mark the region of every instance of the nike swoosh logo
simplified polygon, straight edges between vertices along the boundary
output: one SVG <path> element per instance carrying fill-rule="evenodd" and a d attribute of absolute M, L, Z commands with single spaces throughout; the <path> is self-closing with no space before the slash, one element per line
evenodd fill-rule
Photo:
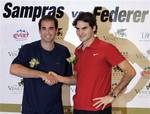
<path fill-rule="evenodd" d="M 94 53 L 93 56 L 99 55 L 99 53 Z"/>

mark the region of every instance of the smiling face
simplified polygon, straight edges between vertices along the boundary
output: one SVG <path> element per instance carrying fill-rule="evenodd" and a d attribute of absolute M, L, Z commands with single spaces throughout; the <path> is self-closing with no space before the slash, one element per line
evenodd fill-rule
<path fill-rule="evenodd" d="M 54 42 L 56 35 L 58 30 L 55 28 L 55 25 L 53 20 L 44 20 L 41 22 L 41 26 L 39 32 L 40 32 L 41 40 L 43 43 L 49 43 Z"/>
<path fill-rule="evenodd" d="M 76 32 L 81 42 L 85 42 L 94 37 L 95 26 L 92 28 L 89 24 L 89 23 L 82 21 L 78 21 L 75 27 L 76 27 Z"/>

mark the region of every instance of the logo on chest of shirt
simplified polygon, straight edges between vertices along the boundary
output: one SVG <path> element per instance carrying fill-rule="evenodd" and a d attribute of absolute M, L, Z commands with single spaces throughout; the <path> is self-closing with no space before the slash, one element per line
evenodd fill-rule
<path fill-rule="evenodd" d="M 95 56 L 99 55 L 99 53 L 93 53 L 93 56 Z"/>

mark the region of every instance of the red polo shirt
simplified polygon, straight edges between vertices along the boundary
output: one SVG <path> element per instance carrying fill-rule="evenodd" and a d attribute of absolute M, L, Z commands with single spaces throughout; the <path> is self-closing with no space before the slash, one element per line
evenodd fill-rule
<path fill-rule="evenodd" d="M 111 79 L 112 67 L 118 64 L 124 60 L 126 59 L 120 54 L 120 53 L 113 45 L 100 40 L 96 38 L 92 44 L 83 51 L 80 47 L 76 48 L 75 53 L 75 54 L 77 58 L 77 62 L 74 67 L 74 69 L 77 73 L 77 80 L 76 93 L 74 97 L 74 108 L 78 110 L 83 110 L 92 111 L 101 110 L 102 107 L 101 107 L 97 109 L 91 105 L 93 105 L 95 103 L 91 100 L 94 98 L 98 97 L 102 97 L 106 95 L 110 92 L 111 88 Z M 107 107 L 111 105 L 110 103 Z"/>

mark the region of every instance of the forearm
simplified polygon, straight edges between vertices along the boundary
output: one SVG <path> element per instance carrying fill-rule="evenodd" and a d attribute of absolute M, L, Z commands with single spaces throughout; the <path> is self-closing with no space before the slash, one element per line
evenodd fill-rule
<path fill-rule="evenodd" d="M 113 89 L 115 90 L 112 90 L 112 92 L 114 96 L 118 96 L 118 95 L 129 83 L 136 74 L 136 71 L 135 70 L 127 60 L 124 61 L 119 64 L 118 65 L 119 69 L 120 67 L 123 72 L 123 76 L 121 80 L 118 85 Z"/>
<path fill-rule="evenodd" d="M 19 64 L 12 64 L 10 68 L 10 73 L 19 77 L 28 78 L 41 78 L 44 72 L 42 72 L 37 70 L 31 69 Z"/>
<path fill-rule="evenodd" d="M 121 91 L 128 85 L 132 78 L 133 77 L 124 76 L 119 83 L 111 92 L 112 92 L 114 96 L 118 96 Z"/>
<path fill-rule="evenodd" d="M 58 78 L 59 82 L 61 82 L 65 84 L 71 85 L 75 85 L 76 84 L 76 80 L 75 76 L 66 77 L 58 75 L 59 79 Z"/>
<path fill-rule="evenodd" d="M 112 91 L 112 92 L 114 96 L 118 96 L 121 91 L 126 87 L 133 78 L 135 76 L 135 72 L 133 73 L 128 73 L 128 71 L 125 71 L 123 76 L 119 83 Z"/>

